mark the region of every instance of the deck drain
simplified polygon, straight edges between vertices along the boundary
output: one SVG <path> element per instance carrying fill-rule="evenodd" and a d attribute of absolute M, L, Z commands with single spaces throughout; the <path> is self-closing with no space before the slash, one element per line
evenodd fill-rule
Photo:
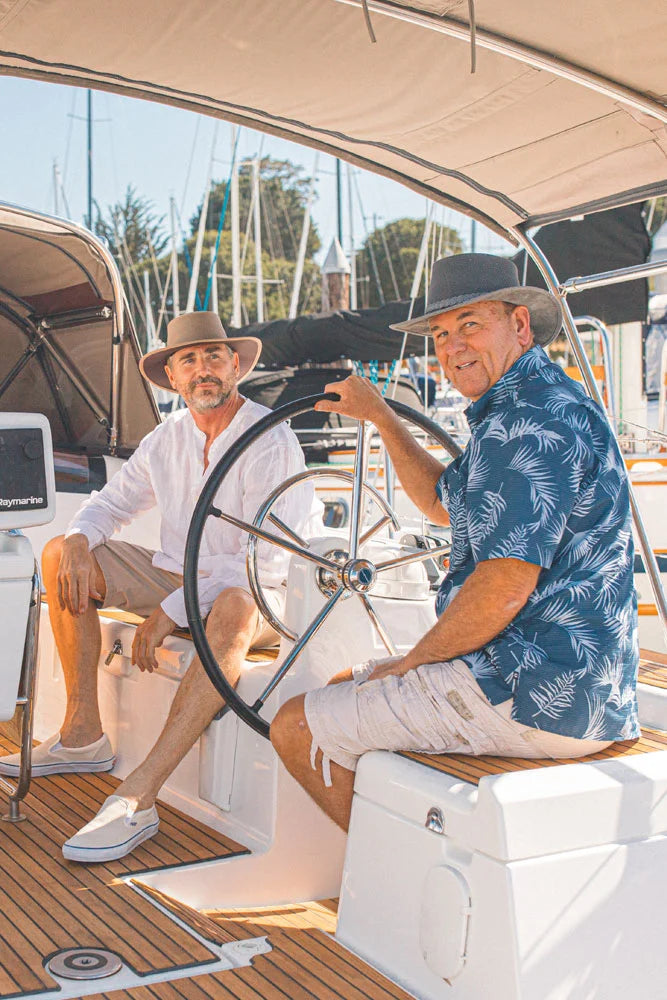
<path fill-rule="evenodd" d="M 46 967 L 50 973 L 61 978 L 77 980 L 103 978 L 113 975 L 121 970 L 123 964 L 119 956 L 112 952 L 103 949 L 91 948 L 79 948 L 61 951 L 49 960 Z"/>

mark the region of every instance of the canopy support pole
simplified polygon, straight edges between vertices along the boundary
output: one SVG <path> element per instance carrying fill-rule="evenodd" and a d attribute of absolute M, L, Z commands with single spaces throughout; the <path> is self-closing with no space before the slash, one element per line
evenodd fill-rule
<path fill-rule="evenodd" d="M 534 240 L 519 228 L 514 228 L 512 231 L 520 243 L 534 260 L 551 292 L 560 299 L 563 307 L 564 325 L 588 392 L 592 399 L 600 406 L 615 436 L 616 432 L 609 418 L 566 297 L 568 288 L 560 285 L 548 259 Z M 649 541 L 633 488 L 628 475 L 628 486 L 631 510 L 645 568 L 649 578 L 664 631 L 667 636 L 667 599 L 664 592 L 657 562 Z M 612 283 L 613 279 L 606 282 L 598 281 L 599 284 Z M 580 280 L 579 289 L 584 283 Z M 644 275 L 636 273 L 637 278 Z M 640 266 L 634 271 L 640 271 Z M 625 274 L 626 279 L 631 275 Z M 667 261 L 664 266 L 667 270 Z"/>
<path fill-rule="evenodd" d="M 48 337 L 48 326 L 40 326 L 37 332 L 41 344 L 68 376 L 79 393 L 93 412 L 97 421 L 105 427 L 109 427 L 109 422 L 105 414 L 103 406 L 90 386 L 73 364 Z"/>

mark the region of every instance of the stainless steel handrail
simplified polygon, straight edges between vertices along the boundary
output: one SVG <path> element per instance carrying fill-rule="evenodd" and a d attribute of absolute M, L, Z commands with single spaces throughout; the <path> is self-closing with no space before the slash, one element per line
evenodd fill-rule
<path fill-rule="evenodd" d="M 21 712 L 21 730 L 19 775 L 15 786 L 5 779 L 0 779 L 1 786 L 10 791 L 9 804 L 9 812 L 0 817 L 3 821 L 17 823 L 26 819 L 25 815 L 20 813 L 20 804 L 29 791 L 31 775 L 32 742 L 34 718 L 34 703 L 41 604 L 41 584 L 38 564 L 35 560 L 28 619 L 17 705 Z"/>
<path fill-rule="evenodd" d="M 566 290 L 559 283 L 552 266 L 542 250 L 532 238 L 522 231 L 521 227 L 515 227 L 512 232 L 537 265 L 548 287 L 562 301 L 565 328 L 590 396 L 596 401 L 609 421 L 607 413 L 573 316 L 568 303 Z M 628 485 L 631 511 L 645 567 L 652 589 L 665 634 L 667 637 L 667 599 L 663 588 L 659 569 L 643 521 L 630 480 L 628 475 Z M 615 436 L 615 428 L 610 424 L 612 431 Z M 619 272 L 609 272 L 610 277 Z M 614 283 L 610 280 L 602 283 Z"/>
<path fill-rule="evenodd" d="M 590 289 L 621 283 L 627 281 L 640 279 L 667 272 L 667 260 L 647 263 L 581 277 L 573 277 L 565 281 L 558 286 L 558 291 L 560 295 L 579 292 Z"/>
<path fill-rule="evenodd" d="M 603 360 L 603 365 L 607 378 L 607 392 L 609 403 L 609 410 L 613 421 L 615 422 L 617 417 L 615 399 L 615 390 L 613 378 L 613 373 L 609 333 L 605 324 L 595 317 L 586 315 L 587 316 L 577 316 L 574 321 L 577 327 L 584 325 L 590 326 L 598 332 L 602 338 Z"/>

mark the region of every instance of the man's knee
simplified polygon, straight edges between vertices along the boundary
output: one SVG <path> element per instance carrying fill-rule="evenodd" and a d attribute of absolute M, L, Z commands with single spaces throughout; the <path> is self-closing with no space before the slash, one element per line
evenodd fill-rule
<path fill-rule="evenodd" d="M 43 548 L 41 560 L 43 577 L 53 576 L 57 571 L 60 563 L 65 535 L 58 535 L 48 541 Z"/>
<path fill-rule="evenodd" d="M 310 733 L 305 714 L 305 696 L 301 695 L 291 699 L 280 708 L 273 720 L 270 727 L 270 737 L 272 745 L 278 754 L 283 760 L 292 755 L 297 747 L 306 741 L 310 744 Z"/>
<path fill-rule="evenodd" d="M 258 611 L 253 599 L 248 592 L 240 588 L 227 588 L 216 599 L 207 620 L 206 632 L 210 639 L 244 639 L 251 640 L 256 628 L 258 617 Z"/>

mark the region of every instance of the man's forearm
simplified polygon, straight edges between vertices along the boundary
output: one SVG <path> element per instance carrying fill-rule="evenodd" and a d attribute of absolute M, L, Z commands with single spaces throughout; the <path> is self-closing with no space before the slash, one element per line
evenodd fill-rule
<path fill-rule="evenodd" d="M 500 559 L 480 563 L 437 622 L 404 658 L 409 668 L 429 663 L 445 662 L 482 648 L 506 628 L 525 604 L 535 587 L 541 568 L 515 559 Z"/>
<path fill-rule="evenodd" d="M 443 471 L 442 464 L 417 443 L 410 432 L 396 415 L 388 407 L 376 421 L 376 426 L 387 449 L 399 481 L 410 499 L 434 524 L 449 525 L 449 520 L 447 513 L 437 497 L 436 485 Z"/>

